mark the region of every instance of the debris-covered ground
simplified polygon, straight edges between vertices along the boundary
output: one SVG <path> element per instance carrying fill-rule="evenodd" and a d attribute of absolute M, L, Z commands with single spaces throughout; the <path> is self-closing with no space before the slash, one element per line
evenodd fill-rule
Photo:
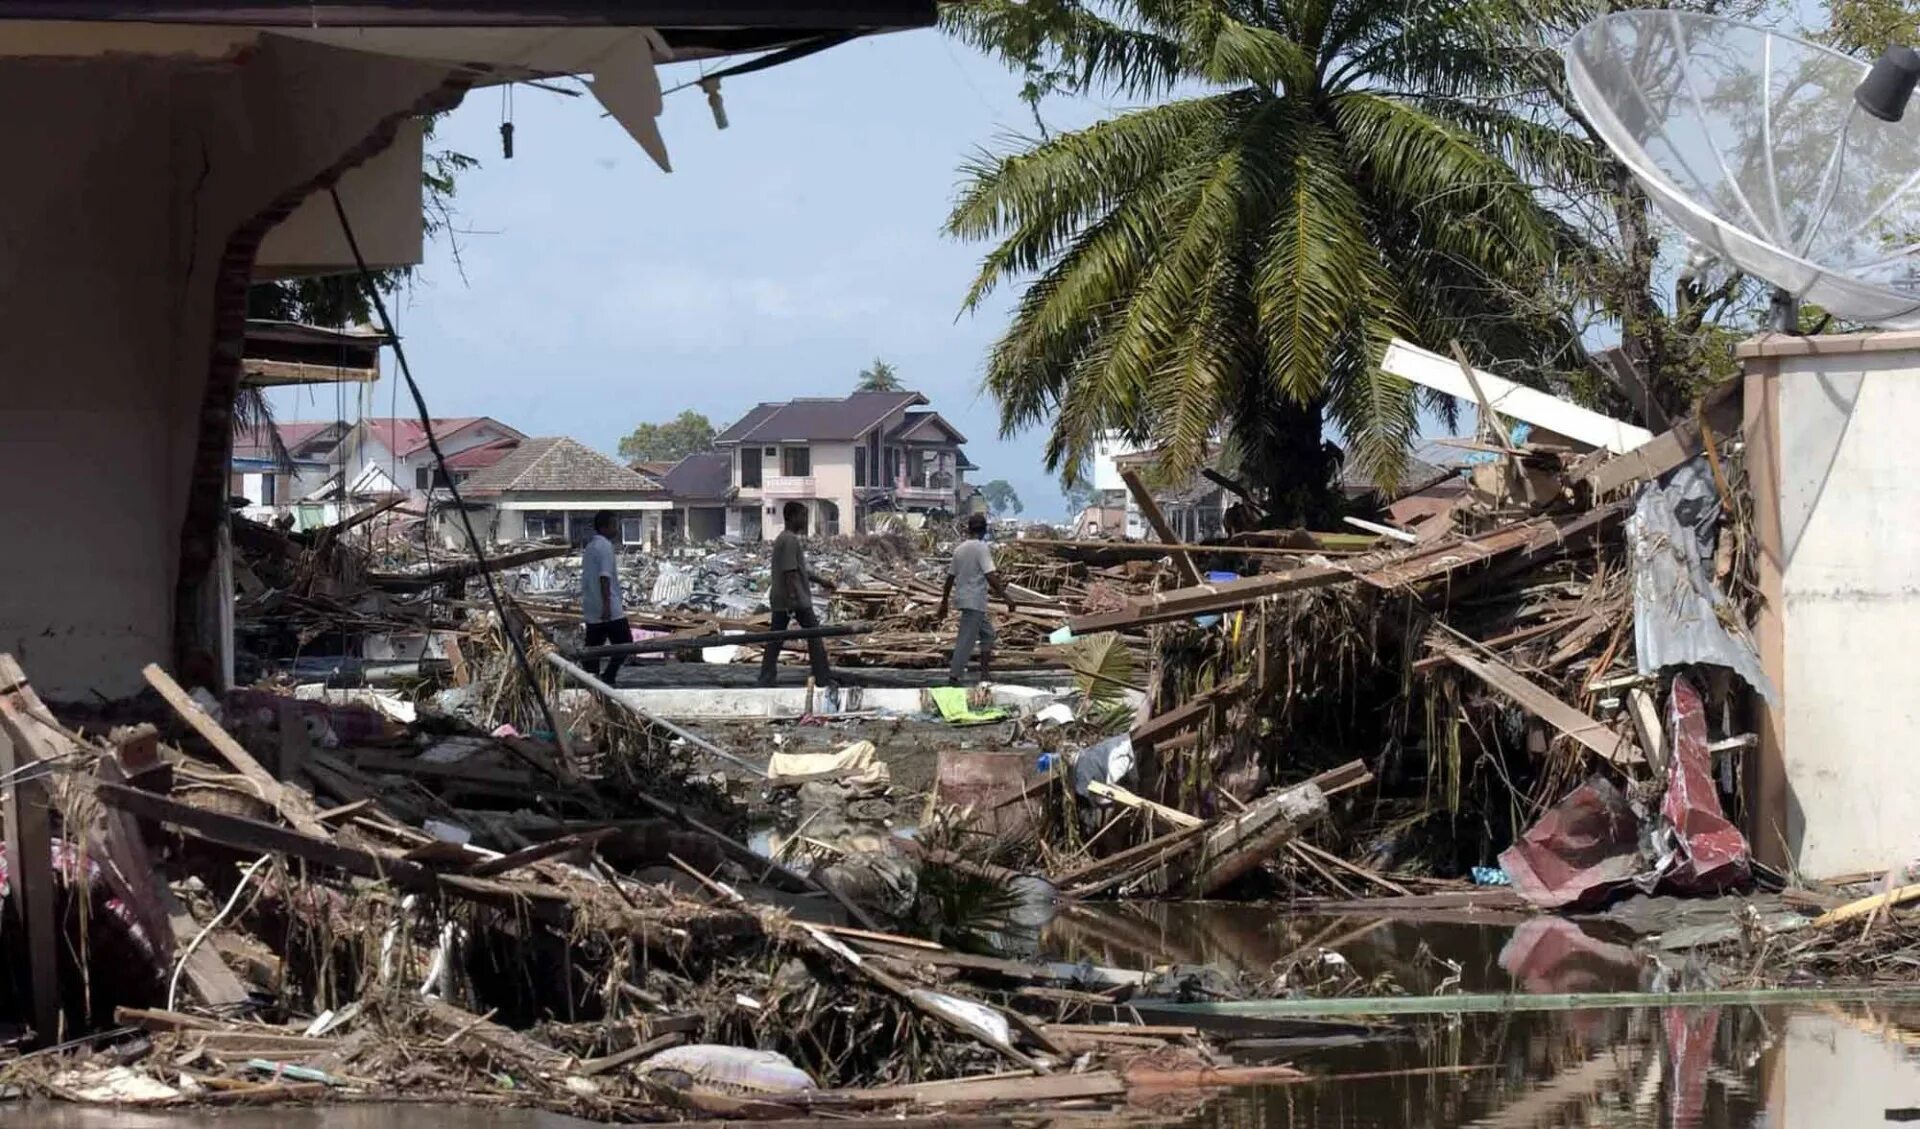
<path fill-rule="evenodd" d="M 839 686 L 815 686 L 791 645 L 780 689 L 741 687 L 768 642 L 764 547 L 720 544 L 628 556 L 622 573 L 638 639 L 615 688 L 583 671 L 573 601 L 578 556 L 558 546 L 513 547 L 492 560 L 432 558 L 360 520 L 302 535 L 236 521 L 241 689 L 210 696 L 208 671 L 148 669 L 152 694 L 128 702 L 48 707 L 16 663 L 5 670 L 8 1015 L 21 1017 L 3 1079 L 19 1093 L 91 1102 L 216 1104 L 407 1096 L 566 1110 L 601 1119 L 818 1116 L 1041 1102 L 1119 1107 L 1149 1088 L 1305 1077 L 1242 1043 L 1378 1039 L 1390 998 L 1478 999 L 1466 966 L 1418 938 L 1373 972 L 1342 955 L 1394 936 L 1392 922 L 1503 923 L 1496 968 L 1525 992 L 1700 992 L 1909 979 L 1920 948 L 1907 869 L 1808 884 L 1758 864 L 1741 829 L 1753 703 L 1772 694 L 1747 634 L 1752 570 L 1739 444 L 1697 427 L 1630 463 L 1522 445 L 1479 467 L 1455 511 L 1385 540 L 1281 531 L 1174 549 L 1046 540 L 995 547 L 1018 606 L 997 611 L 1004 643 L 991 685 L 942 687 L 953 624 L 934 621 L 948 542 L 902 535 L 815 545 Z M 1286 929 L 1257 959 L 1167 938 L 1181 930 L 1143 907 L 1234 900 Z"/>

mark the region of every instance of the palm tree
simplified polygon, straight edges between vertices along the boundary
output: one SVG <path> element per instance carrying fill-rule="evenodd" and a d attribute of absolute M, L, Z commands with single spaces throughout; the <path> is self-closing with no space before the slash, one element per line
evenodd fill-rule
<path fill-rule="evenodd" d="M 1072 481 L 1104 432 L 1160 445 L 1168 473 L 1188 473 L 1224 448 L 1266 493 L 1275 517 L 1312 521 L 1329 515 L 1337 451 L 1322 441 L 1329 420 L 1346 436 L 1348 456 L 1389 484 L 1397 477 L 1415 429 L 1416 400 L 1405 383 L 1378 371 L 1380 352 L 1394 335 L 1438 345 L 1459 338 L 1477 357 L 1573 369 L 1581 356 L 1556 265 L 1585 247 L 1541 202 L 1513 165 L 1576 163 L 1583 150 L 1558 129 L 1512 111 L 1501 37 L 1482 34 L 1472 0 L 1119 0 L 1093 6 L 1068 0 L 985 0 L 947 8 L 949 28 L 1060 86 L 1137 96 L 1185 95 L 968 163 L 947 230 L 958 238 L 994 242 L 965 301 L 973 310 L 1000 284 L 1026 282 L 1010 326 L 989 353 L 986 383 L 999 402 L 1003 433 L 1051 420 L 1047 466 Z"/>
<path fill-rule="evenodd" d="M 856 392 L 899 392 L 904 387 L 898 377 L 896 367 L 882 358 L 876 358 L 869 367 L 860 371 Z"/>

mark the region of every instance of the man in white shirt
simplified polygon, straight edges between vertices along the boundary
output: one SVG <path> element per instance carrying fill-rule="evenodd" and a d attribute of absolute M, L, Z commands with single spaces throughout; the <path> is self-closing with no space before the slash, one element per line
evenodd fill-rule
<path fill-rule="evenodd" d="M 960 685 L 977 643 L 980 654 L 981 682 L 990 680 L 990 667 L 997 634 L 988 613 L 988 588 L 1012 609 L 1015 605 L 995 567 L 990 547 L 985 540 L 988 528 L 987 515 L 975 513 L 967 521 L 968 539 L 955 548 L 947 573 L 937 620 L 944 621 L 950 600 L 959 610 L 960 622 L 950 666 L 952 684 Z"/>
<path fill-rule="evenodd" d="M 623 609 L 617 557 L 612 537 L 617 528 L 613 512 L 601 510 L 593 516 L 593 533 L 583 548 L 581 586 L 581 602 L 585 624 L 585 647 L 633 642 L 632 631 Z M 626 657 L 617 655 L 604 659 L 604 668 L 597 670 L 598 660 L 588 659 L 583 668 L 613 686 Z"/>

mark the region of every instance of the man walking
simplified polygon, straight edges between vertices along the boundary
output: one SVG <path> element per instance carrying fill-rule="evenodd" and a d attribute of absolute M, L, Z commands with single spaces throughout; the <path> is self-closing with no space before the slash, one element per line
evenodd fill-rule
<path fill-rule="evenodd" d="M 813 610 L 810 584 L 817 584 L 831 593 L 836 585 L 809 571 L 805 560 L 803 536 L 807 528 L 808 510 L 804 503 L 789 500 L 783 508 L 784 529 L 773 542 L 771 587 L 769 594 L 772 631 L 786 631 L 790 622 L 796 621 L 802 629 L 815 629 L 821 625 Z M 834 684 L 823 639 L 817 636 L 807 640 L 812 676 L 817 686 L 829 686 Z M 758 685 L 771 688 L 776 682 L 776 671 L 782 644 L 772 641 L 765 646 Z"/>
<path fill-rule="evenodd" d="M 985 514 L 975 513 L 967 519 L 968 539 L 955 548 L 948 570 L 936 619 L 944 622 L 950 600 L 959 609 L 960 623 L 950 666 L 952 684 L 960 685 L 977 644 L 980 654 L 981 682 L 988 681 L 997 634 L 988 613 L 988 588 L 1012 609 L 1015 605 L 995 567 L 990 546 L 985 541 L 989 522 Z"/>
<path fill-rule="evenodd" d="M 633 642 L 632 631 L 623 609 L 617 555 L 611 538 L 617 527 L 611 510 L 595 512 L 592 522 L 593 533 L 583 548 L 581 588 L 581 602 L 585 624 L 585 646 L 590 647 Z M 585 670 L 610 685 L 615 685 L 618 672 L 626 657 L 616 655 L 606 659 L 601 669 L 596 671 L 597 660 L 589 659 L 583 665 Z"/>

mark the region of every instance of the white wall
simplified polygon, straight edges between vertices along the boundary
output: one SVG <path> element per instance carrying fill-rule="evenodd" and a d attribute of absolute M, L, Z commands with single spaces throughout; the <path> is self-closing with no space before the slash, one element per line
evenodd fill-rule
<path fill-rule="evenodd" d="M 852 534 L 853 530 L 855 496 L 853 459 L 854 447 L 851 443 L 829 444 L 811 444 L 811 455 L 816 498 L 833 502 L 838 508 L 837 522 L 840 534 Z"/>
<path fill-rule="evenodd" d="M 1797 869 L 1811 877 L 1887 868 L 1920 857 L 1920 669 L 1920 470 L 1920 352 L 1782 358 L 1777 394 L 1780 490 L 1779 521 L 1784 630 L 1784 764 L 1788 790 L 1788 842 L 1798 844 Z"/>
<path fill-rule="evenodd" d="M 1836 1011 L 1832 1014 L 1801 1013 L 1786 1018 L 1773 1066 L 1779 1075 L 1769 1089 L 1769 1124 L 1787 1129 L 1824 1129 L 1828 1127 L 1890 1125 L 1886 1111 L 1920 1106 L 1920 1071 L 1898 1040 L 1902 1031 L 1888 1023 L 1881 1034 L 1875 1021 L 1864 1016 L 1852 1020 Z"/>
<path fill-rule="evenodd" d="M 230 237 L 290 190 L 319 175 L 367 137 L 384 117 L 413 105 L 443 82 L 441 70 L 292 43 L 264 43 L 236 63 L 172 63 L 151 59 L 0 59 L 0 104 L 23 109 L 0 116 L 0 147 L 9 157 L 0 195 L 6 233 L 0 275 L 0 480 L 11 484 L 0 520 L 0 649 L 16 653 L 42 694 L 59 700 L 135 693 L 146 661 L 171 662 L 181 537 L 216 324 L 215 282 Z"/>

